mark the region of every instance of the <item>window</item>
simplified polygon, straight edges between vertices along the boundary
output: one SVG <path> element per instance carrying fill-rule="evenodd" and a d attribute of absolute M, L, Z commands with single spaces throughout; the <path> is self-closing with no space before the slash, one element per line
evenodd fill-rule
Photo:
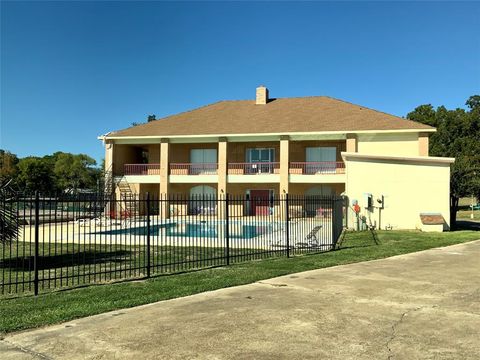
<path fill-rule="evenodd" d="M 275 152 L 275 148 L 251 148 L 247 149 L 246 158 L 246 162 L 250 164 L 248 166 L 246 169 L 247 173 L 253 174 L 256 173 L 273 173 L 274 171 Z"/>
<path fill-rule="evenodd" d="M 275 149 L 273 148 L 249 148 L 251 149 L 247 149 L 247 157 L 246 161 L 250 163 L 265 162 L 274 162 L 275 158 Z"/>
<path fill-rule="evenodd" d="M 309 174 L 336 173 L 336 147 L 306 147 L 306 173 Z"/>
<path fill-rule="evenodd" d="M 190 174 L 215 174 L 217 169 L 217 149 L 191 149 L 190 156 L 190 161 L 192 165 L 190 167 Z"/>

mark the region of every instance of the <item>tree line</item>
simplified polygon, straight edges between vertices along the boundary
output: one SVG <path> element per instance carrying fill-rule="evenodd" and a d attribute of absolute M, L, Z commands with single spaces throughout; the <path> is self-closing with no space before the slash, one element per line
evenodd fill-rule
<path fill-rule="evenodd" d="M 95 160 L 89 156 L 84 154 L 75 154 L 59 152 L 41 157 L 31 156 L 19 159 L 17 155 L 6 150 L 0 149 L 0 184 L 8 184 L 12 189 L 29 192 L 38 191 L 46 193 L 63 192 L 77 192 L 83 190 L 97 190 L 101 182 L 103 182 L 103 168 L 98 168 Z"/>

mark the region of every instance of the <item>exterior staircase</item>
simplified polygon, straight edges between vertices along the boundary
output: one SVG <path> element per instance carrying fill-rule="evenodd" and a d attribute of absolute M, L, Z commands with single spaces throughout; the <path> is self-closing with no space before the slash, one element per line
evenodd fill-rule
<path fill-rule="evenodd" d="M 104 210 L 104 216 L 107 217 L 111 215 L 112 211 L 113 203 L 112 201 L 114 197 L 114 183 L 112 167 L 111 165 L 107 170 L 104 171 L 103 178 L 104 183 L 103 184 L 103 194 L 99 194 L 100 199 L 99 200 L 101 206 Z"/>
<path fill-rule="evenodd" d="M 103 203 L 104 213 L 110 217 L 131 218 L 139 215 L 139 204 L 137 195 L 133 193 L 129 184 L 125 176 L 115 177 L 113 174 L 112 168 L 111 167 L 104 172 L 104 188 Z M 116 197 L 118 189 L 119 198 Z"/>
<path fill-rule="evenodd" d="M 104 196 L 110 198 L 112 195 L 114 190 L 114 186 L 112 166 L 110 166 L 104 173 L 103 180 L 104 178 Z"/>
<path fill-rule="evenodd" d="M 120 216 L 126 218 L 137 217 L 139 214 L 139 200 L 137 194 L 133 193 L 129 184 L 124 175 L 116 184 L 116 188 L 118 188 L 120 195 L 119 203 L 120 211 Z"/>

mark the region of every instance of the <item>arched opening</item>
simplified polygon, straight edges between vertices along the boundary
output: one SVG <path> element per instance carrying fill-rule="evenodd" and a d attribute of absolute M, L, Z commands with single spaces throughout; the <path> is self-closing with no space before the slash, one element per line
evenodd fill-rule
<path fill-rule="evenodd" d="M 216 190 L 214 187 L 207 185 L 197 185 L 190 189 L 190 203 L 189 214 L 215 214 L 217 205 L 216 198 Z"/>

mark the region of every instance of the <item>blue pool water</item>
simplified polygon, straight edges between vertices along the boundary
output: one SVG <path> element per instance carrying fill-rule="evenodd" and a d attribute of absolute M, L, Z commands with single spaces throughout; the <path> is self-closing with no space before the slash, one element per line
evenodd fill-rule
<path fill-rule="evenodd" d="M 97 233 L 97 234 L 108 235 L 142 235 L 146 236 L 147 234 L 147 228 L 148 227 L 145 226 L 141 227 L 137 227 L 120 229 L 116 229 L 98 232 Z M 177 225 L 172 223 L 171 224 L 153 225 L 151 227 L 151 235 L 158 235 L 160 230 L 160 229 L 165 228 L 173 227 Z"/>
<path fill-rule="evenodd" d="M 221 225 L 203 224 L 188 224 L 188 223 L 183 226 L 167 228 L 167 235 L 174 236 L 194 237 L 209 238 L 218 238 L 218 230 Z M 259 226 L 257 225 L 237 225 L 235 227 L 236 231 L 230 231 L 230 238 L 250 239 L 258 236 L 272 232 L 272 226 L 264 225 Z"/>
<path fill-rule="evenodd" d="M 159 236 L 161 229 L 166 229 L 166 236 L 185 237 L 216 238 L 218 237 L 218 230 L 224 225 L 220 224 L 196 223 L 177 224 L 179 223 L 169 223 L 171 224 L 152 225 L 150 236 Z M 249 239 L 254 238 L 260 235 L 271 233 L 273 230 L 273 224 L 252 225 L 238 224 L 231 225 L 230 238 Z M 142 227 L 138 227 L 122 229 L 117 229 L 100 232 L 97 234 L 116 235 L 134 235 L 147 236 L 147 226 Z"/>

